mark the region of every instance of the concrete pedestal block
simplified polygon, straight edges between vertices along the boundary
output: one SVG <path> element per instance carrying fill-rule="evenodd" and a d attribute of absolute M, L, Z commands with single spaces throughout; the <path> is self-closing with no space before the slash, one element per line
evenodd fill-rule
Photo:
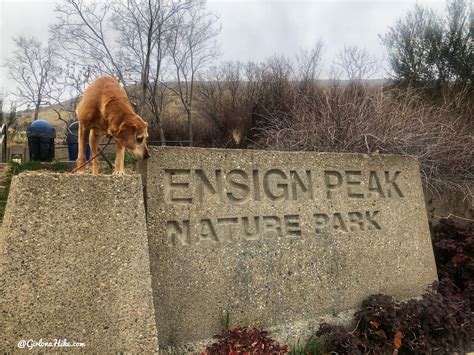
<path fill-rule="evenodd" d="M 150 277 L 149 254 L 141 180 L 139 175 L 121 177 L 41 173 L 25 173 L 13 178 L 4 223 L 4 236 L 1 263 L 1 315 L 3 326 L 0 330 L 0 350 L 5 351 L 17 351 L 23 346 L 26 350 L 31 344 L 34 350 L 46 352 L 50 350 L 107 353 L 123 351 L 128 352 L 152 352 L 158 348 Z"/>

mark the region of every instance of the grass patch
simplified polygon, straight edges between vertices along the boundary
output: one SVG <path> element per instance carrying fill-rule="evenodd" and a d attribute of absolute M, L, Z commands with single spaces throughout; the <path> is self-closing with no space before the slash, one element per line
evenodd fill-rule
<path fill-rule="evenodd" d="M 299 340 L 292 346 L 290 348 L 289 354 L 294 355 L 305 355 L 309 354 L 316 355 L 329 353 L 327 347 L 324 341 L 320 338 L 316 338 L 312 336 L 305 342 L 301 342 Z"/>
<path fill-rule="evenodd" d="M 68 172 L 72 169 L 70 164 L 65 162 L 55 161 L 48 163 L 33 161 L 25 163 L 16 163 L 14 162 L 10 163 L 12 175 L 17 175 L 22 172 L 29 171 L 35 171 L 42 170 L 56 172 Z"/>
<path fill-rule="evenodd" d="M 137 160 L 133 155 L 129 154 L 125 154 L 124 165 L 125 169 L 129 169 L 130 170 L 135 171 L 137 166 Z M 107 164 L 102 164 L 101 167 L 100 173 L 103 174 L 112 174 L 113 172 L 113 166 L 112 168 Z M 106 156 L 109 161 L 113 164 L 114 164 L 115 160 L 115 154 L 107 154 Z M 105 160 L 101 155 L 99 158 L 101 162 L 105 162 Z"/>
<path fill-rule="evenodd" d="M 4 219 L 3 218 L 5 212 L 8 196 L 12 178 L 13 176 L 12 170 L 10 169 L 5 175 L 3 179 L 3 184 L 4 188 L 0 193 L 0 221 Z"/>

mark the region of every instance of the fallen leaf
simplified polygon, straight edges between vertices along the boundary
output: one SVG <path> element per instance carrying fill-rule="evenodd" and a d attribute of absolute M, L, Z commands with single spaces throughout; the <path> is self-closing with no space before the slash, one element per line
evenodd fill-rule
<path fill-rule="evenodd" d="M 402 343 L 403 333 L 399 330 L 395 332 L 393 343 L 393 348 L 398 350 L 401 346 Z"/>

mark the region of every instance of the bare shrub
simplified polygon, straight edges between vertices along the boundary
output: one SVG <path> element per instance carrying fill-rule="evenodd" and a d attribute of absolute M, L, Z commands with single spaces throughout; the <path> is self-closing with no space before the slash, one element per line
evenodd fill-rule
<path fill-rule="evenodd" d="M 264 125 L 259 127 L 259 135 L 258 146 L 265 148 L 279 150 L 354 152 L 374 154 L 383 153 L 392 153 L 413 157 L 419 161 L 424 182 L 428 188 L 447 188 L 461 190 L 467 188 L 474 178 L 474 142 L 472 136 L 472 124 L 466 121 L 462 112 L 457 112 L 448 105 L 435 106 L 426 104 L 415 91 L 403 92 L 392 90 L 385 92 L 382 87 L 369 88 L 354 83 L 345 87 L 335 85 L 328 89 L 321 89 L 312 97 L 302 97 L 289 113 L 270 114 Z"/>
<path fill-rule="evenodd" d="M 238 63 L 225 63 L 220 67 L 211 69 L 199 84 L 198 97 L 196 106 L 202 121 L 200 126 L 200 132 L 202 129 L 202 125 L 206 125 L 209 132 L 213 133 L 208 140 L 213 146 L 224 147 L 242 147 L 252 125 L 251 120 L 252 113 L 255 105 L 255 91 L 253 87 L 254 82 L 250 80 L 245 80 L 246 74 L 250 71 L 249 67 L 237 62 Z"/>
<path fill-rule="evenodd" d="M 227 63 L 219 68 L 214 68 L 200 82 L 198 88 L 197 110 L 205 125 L 212 125 L 211 129 L 215 132 L 215 136 L 210 137 L 214 144 L 221 147 L 243 147 L 254 140 L 254 132 L 252 128 L 265 125 L 265 121 L 270 115 L 290 112 L 295 103 L 295 99 L 299 92 L 308 92 L 300 85 L 295 85 L 295 71 L 289 59 L 275 56 L 268 59 L 261 64 L 249 63 L 245 65 L 238 63 Z M 317 54 L 309 53 L 304 65 L 309 66 L 311 60 L 317 60 Z M 307 75 L 314 75 L 315 66 L 306 70 L 312 71 Z M 311 86 L 309 77 L 306 86 Z"/>
<path fill-rule="evenodd" d="M 301 75 L 301 70 L 284 57 L 274 57 L 261 64 L 228 64 L 216 69 L 200 81 L 197 90 L 195 136 L 196 146 L 243 147 L 249 146 L 266 149 L 304 151 L 354 152 L 370 154 L 391 153 L 412 157 L 419 161 L 423 180 L 428 189 L 441 190 L 447 188 L 467 192 L 474 181 L 473 151 L 474 147 L 472 118 L 474 109 L 472 91 L 454 88 L 444 94 L 443 101 L 438 104 L 426 99 L 426 90 L 403 90 L 369 85 L 360 79 L 366 74 L 364 67 L 349 85 L 336 81 L 331 85 L 317 85 L 313 77 L 306 81 Z M 165 129 L 185 138 L 183 119 L 170 121 L 174 126 Z"/>

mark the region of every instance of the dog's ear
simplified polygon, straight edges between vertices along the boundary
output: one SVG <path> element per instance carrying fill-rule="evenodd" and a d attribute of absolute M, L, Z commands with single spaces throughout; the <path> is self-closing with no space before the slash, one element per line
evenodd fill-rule
<path fill-rule="evenodd" d="M 116 133 L 117 138 L 118 137 L 123 136 L 128 129 L 128 125 L 127 122 L 122 122 L 119 127 Z"/>
<path fill-rule="evenodd" d="M 118 126 L 112 127 L 110 128 L 108 134 L 109 134 L 115 137 L 119 137 L 124 135 L 127 131 L 131 131 L 135 128 L 136 130 L 136 126 L 133 123 L 123 122 L 117 127 Z"/>
<path fill-rule="evenodd" d="M 122 122 L 119 127 L 116 137 L 119 139 L 120 143 L 129 149 L 133 150 L 135 148 L 136 142 L 136 135 L 137 127 L 134 123 L 130 122 Z"/>

